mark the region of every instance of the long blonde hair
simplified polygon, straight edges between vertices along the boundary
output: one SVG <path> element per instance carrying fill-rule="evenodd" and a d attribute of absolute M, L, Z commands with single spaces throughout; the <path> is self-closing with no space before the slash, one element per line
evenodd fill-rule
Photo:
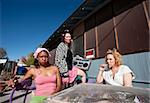
<path fill-rule="evenodd" d="M 115 64 L 116 66 L 120 66 L 122 63 L 122 58 L 121 54 L 116 50 L 118 49 L 113 48 L 112 50 L 110 49 L 107 50 L 105 58 L 105 62 L 107 63 L 107 58 L 106 58 L 108 54 L 112 54 L 114 56 L 115 60 Z"/>

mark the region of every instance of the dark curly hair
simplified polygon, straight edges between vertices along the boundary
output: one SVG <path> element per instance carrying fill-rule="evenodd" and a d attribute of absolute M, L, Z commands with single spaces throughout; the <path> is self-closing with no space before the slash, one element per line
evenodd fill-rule
<path fill-rule="evenodd" d="M 67 29 L 63 31 L 65 32 L 62 33 L 61 39 L 61 42 L 65 42 L 64 39 L 66 34 L 69 33 L 71 36 L 72 37 L 70 30 Z M 71 45 L 71 43 L 67 45 L 70 47 Z"/>

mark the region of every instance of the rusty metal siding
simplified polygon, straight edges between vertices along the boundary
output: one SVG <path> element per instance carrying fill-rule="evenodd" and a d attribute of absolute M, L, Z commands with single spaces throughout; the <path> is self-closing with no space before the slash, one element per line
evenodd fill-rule
<path fill-rule="evenodd" d="M 95 27 L 96 22 L 95 17 L 95 15 L 93 15 L 91 16 L 84 21 L 85 25 L 85 31 L 91 30 L 90 29 Z"/>
<path fill-rule="evenodd" d="M 74 28 L 73 32 L 73 36 L 74 38 L 78 38 L 80 36 L 84 34 L 84 22 L 82 22 Z"/>
<path fill-rule="evenodd" d="M 84 22 L 79 23 L 81 24 L 77 24 L 79 25 L 75 27 L 73 31 L 74 42 L 73 43 L 73 49 L 74 55 L 79 55 L 83 57 L 84 55 L 84 42 L 83 38 L 84 30 Z"/>
<path fill-rule="evenodd" d="M 96 42 L 95 43 L 96 40 L 95 35 L 95 31 L 96 30 L 92 29 L 86 32 L 86 39 L 85 37 L 86 41 L 86 50 L 89 49 L 95 48 Z"/>
<path fill-rule="evenodd" d="M 137 6 L 131 9 L 130 9 L 116 17 L 116 24 L 119 24 L 116 28 L 118 33 L 119 47 L 120 50 L 122 54 L 137 52 L 141 51 L 145 51 L 149 50 L 149 31 L 146 19 L 143 8 L 142 4 L 141 4 Z M 120 24 L 119 23 L 120 21 Z"/>
<path fill-rule="evenodd" d="M 83 35 L 74 40 L 73 44 L 73 48 L 74 56 L 76 55 L 80 55 L 80 56 L 84 57 L 84 44 Z"/>
<path fill-rule="evenodd" d="M 116 47 L 115 43 L 115 39 L 113 27 L 113 23 L 112 19 L 102 24 L 97 27 L 98 35 L 98 45 L 95 46 L 98 46 L 99 50 L 99 57 L 104 57 L 106 52 L 108 49 L 109 48 L 115 48 Z"/>
<path fill-rule="evenodd" d="M 96 18 L 95 22 L 96 20 L 96 26 L 100 25 L 107 21 L 108 21 L 113 18 L 112 6 L 111 3 L 108 3 L 108 4 L 103 7 L 103 8 L 98 10 L 95 14 L 95 20 Z"/>

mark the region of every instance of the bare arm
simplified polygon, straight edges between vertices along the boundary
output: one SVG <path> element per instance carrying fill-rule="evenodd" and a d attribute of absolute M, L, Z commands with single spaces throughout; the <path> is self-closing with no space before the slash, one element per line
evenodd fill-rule
<path fill-rule="evenodd" d="M 125 74 L 124 74 L 123 78 L 124 86 L 127 86 L 132 87 L 132 76 L 130 72 Z"/>
<path fill-rule="evenodd" d="M 31 77 L 35 75 L 34 72 L 34 68 L 30 69 L 29 69 L 25 75 L 21 80 L 21 81 Z"/>
<path fill-rule="evenodd" d="M 19 82 L 20 82 L 28 78 L 33 76 L 34 74 L 34 69 L 32 69 L 28 70 L 28 71 L 25 75 L 25 76 L 19 79 L 16 80 Z M 17 81 L 11 79 L 5 83 L 9 86 L 15 87 L 13 86 L 15 86 L 15 82 Z"/>
<path fill-rule="evenodd" d="M 96 79 L 96 83 L 102 83 L 103 81 L 103 76 L 102 75 L 103 71 L 101 70 L 100 69 Z"/>
<path fill-rule="evenodd" d="M 103 77 L 103 72 L 105 69 L 107 65 L 105 64 L 101 64 L 99 68 L 99 72 L 96 79 L 96 83 L 102 83 L 104 78 Z"/>
<path fill-rule="evenodd" d="M 61 79 L 60 74 L 58 68 L 54 66 L 56 71 L 56 80 L 57 78 L 56 85 L 56 89 L 54 93 L 56 93 L 60 91 L 61 89 L 61 85 L 62 87 L 61 83 Z"/>

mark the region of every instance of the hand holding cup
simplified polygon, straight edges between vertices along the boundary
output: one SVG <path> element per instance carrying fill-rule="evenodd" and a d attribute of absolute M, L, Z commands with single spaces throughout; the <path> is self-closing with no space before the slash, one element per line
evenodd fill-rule
<path fill-rule="evenodd" d="M 106 64 L 101 64 L 99 68 L 99 70 L 103 71 L 107 69 L 108 65 Z"/>

